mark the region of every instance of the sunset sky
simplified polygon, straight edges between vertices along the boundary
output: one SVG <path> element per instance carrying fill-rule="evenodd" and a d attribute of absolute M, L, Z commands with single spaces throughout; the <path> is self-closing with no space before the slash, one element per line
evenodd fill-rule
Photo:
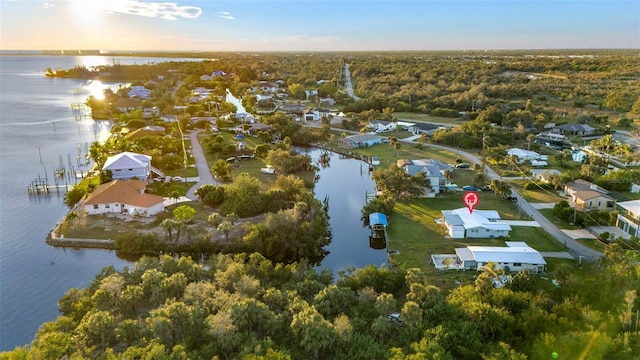
<path fill-rule="evenodd" d="M 244 51 L 411 50 L 530 49 L 578 48 L 640 48 L 640 0 L 605 0 L 593 1 L 571 0 L 538 1 L 534 0 L 496 0 L 490 1 L 434 0 L 206 0 L 165 1 L 136 0 L 0 0 L 0 50 L 54 49 Z"/>

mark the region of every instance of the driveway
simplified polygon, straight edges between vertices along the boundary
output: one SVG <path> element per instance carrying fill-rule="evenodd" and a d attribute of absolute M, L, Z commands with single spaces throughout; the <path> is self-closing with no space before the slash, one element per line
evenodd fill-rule
<path fill-rule="evenodd" d="M 552 209 L 557 204 L 555 203 L 530 203 L 531 206 L 535 209 Z"/>
<path fill-rule="evenodd" d="M 570 230 L 563 229 L 562 231 L 573 239 L 596 239 L 596 236 L 584 229 Z"/>
<path fill-rule="evenodd" d="M 536 227 L 540 227 L 540 224 L 536 221 L 529 221 L 511 220 L 500 220 L 500 222 L 506 223 L 512 226 L 519 226 Z"/>
<path fill-rule="evenodd" d="M 581 257 L 586 261 L 597 261 L 602 255 L 602 253 L 587 247 L 577 242 L 558 228 L 535 208 L 523 198 L 521 194 L 512 188 L 512 196 L 516 197 L 518 206 L 535 221 L 539 223 L 541 227 L 557 241 L 566 247 L 571 255 L 575 257 Z M 455 152 L 459 155 L 465 157 L 470 163 L 482 164 L 481 159 L 477 156 L 468 152 L 455 148 L 448 147 L 440 145 L 428 144 L 432 147 Z M 486 168 L 486 175 L 489 180 L 502 178 L 488 166 Z"/>
<path fill-rule="evenodd" d="M 529 215 L 530 219 L 539 223 L 539 225 L 557 241 L 566 247 L 571 255 L 575 257 L 580 257 L 586 261 L 595 262 L 602 256 L 602 253 L 587 247 L 577 242 L 572 238 L 563 232 L 544 216 L 538 212 L 536 208 L 526 201 L 524 199 L 521 194 L 512 188 L 512 196 L 517 199 L 517 204 L 525 213 Z M 453 152 L 465 158 L 471 163 L 481 165 L 482 161 L 478 156 L 463 150 L 456 148 L 433 144 L 426 144 L 425 147 L 431 147 Z M 503 180 L 501 176 L 497 174 L 494 170 L 487 166 L 485 169 L 488 180 L 499 179 Z M 343 132 L 358 134 L 356 131 L 348 131 L 338 128 L 332 128 L 336 130 Z M 415 143 L 415 141 L 407 141 L 405 142 Z"/>
<path fill-rule="evenodd" d="M 203 150 L 198 140 L 198 134 L 204 130 L 199 129 L 199 130 L 190 132 L 189 135 L 191 143 L 191 151 L 194 158 L 196 167 L 199 175 L 198 182 L 187 191 L 186 197 L 192 200 L 197 200 L 197 197 L 194 192 L 202 185 L 209 184 L 220 185 L 213 177 L 208 166 Z"/>

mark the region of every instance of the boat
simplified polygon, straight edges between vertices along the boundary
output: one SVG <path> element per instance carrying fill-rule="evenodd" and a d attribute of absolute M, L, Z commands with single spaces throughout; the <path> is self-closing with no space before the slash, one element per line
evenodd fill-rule
<path fill-rule="evenodd" d="M 260 171 L 266 174 L 275 174 L 275 168 L 271 165 L 266 165 L 266 166 L 260 169 Z"/>

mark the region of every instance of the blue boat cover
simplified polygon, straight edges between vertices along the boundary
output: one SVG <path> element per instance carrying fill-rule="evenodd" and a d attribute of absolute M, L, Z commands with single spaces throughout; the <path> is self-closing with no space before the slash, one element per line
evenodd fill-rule
<path fill-rule="evenodd" d="M 379 213 L 371 213 L 369 216 L 369 225 L 372 226 L 377 225 L 381 225 L 385 227 L 387 226 L 387 218 L 385 214 Z"/>

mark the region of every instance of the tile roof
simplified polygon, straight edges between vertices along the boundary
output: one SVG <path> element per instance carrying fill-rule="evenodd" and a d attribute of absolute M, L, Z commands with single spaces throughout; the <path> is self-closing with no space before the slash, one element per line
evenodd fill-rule
<path fill-rule="evenodd" d="M 145 208 L 150 207 L 164 201 L 163 197 L 156 195 L 143 193 L 146 183 L 140 180 L 115 180 L 108 183 L 103 184 L 97 187 L 84 202 L 84 205 L 93 205 L 119 203 Z"/>

